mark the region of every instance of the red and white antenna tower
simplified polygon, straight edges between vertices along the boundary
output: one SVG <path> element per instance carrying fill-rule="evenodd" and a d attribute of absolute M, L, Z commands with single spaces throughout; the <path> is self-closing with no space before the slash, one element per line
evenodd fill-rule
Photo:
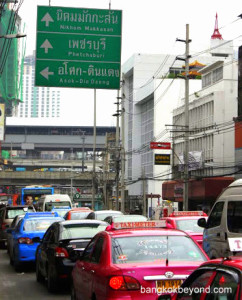
<path fill-rule="evenodd" d="M 222 36 L 219 31 L 218 26 L 218 17 L 216 12 L 215 28 L 214 29 L 213 36 L 212 34 L 211 39 L 218 39 L 223 40 Z"/>

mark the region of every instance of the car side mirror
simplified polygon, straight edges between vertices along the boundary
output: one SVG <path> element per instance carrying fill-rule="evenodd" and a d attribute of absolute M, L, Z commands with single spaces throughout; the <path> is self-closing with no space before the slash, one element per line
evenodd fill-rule
<path fill-rule="evenodd" d="M 32 239 L 33 243 L 40 243 L 42 240 L 41 241 L 40 237 L 35 237 Z"/>
<path fill-rule="evenodd" d="M 71 252 L 69 257 L 72 262 L 76 262 L 77 260 L 81 260 L 82 258 L 83 253 L 85 248 L 76 248 L 75 250 L 74 248 L 72 252 Z"/>
<path fill-rule="evenodd" d="M 108 231 L 112 230 L 112 226 L 110 225 L 108 225 L 105 230 Z"/>
<path fill-rule="evenodd" d="M 166 222 L 166 228 L 171 229 L 173 229 L 173 226 L 169 223 Z"/>
<path fill-rule="evenodd" d="M 205 218 L 200 218 L 197 222 L 198 226 L 203 227 L 201 228 L 206 228 L 207 226 L 207 222 Z"/>

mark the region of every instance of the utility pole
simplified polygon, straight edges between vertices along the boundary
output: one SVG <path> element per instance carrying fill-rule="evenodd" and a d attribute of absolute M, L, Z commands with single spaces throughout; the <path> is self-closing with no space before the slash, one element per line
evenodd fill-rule
<path fill-rule="evenodd" d="M 85 145 L 85 131 L 82 131 L 82 174 L 84 171 L 84 166 L 85 158 L 84 157 L 85 153 L 84 149 Z"/>
<path fill-rule="evenodd" d="M 189 42 L 190 44 L 189 35 L 189 24 L 186 24 L 186 48 L 185 69 L 185 146 L 184 151 L 185 149 L 184 156 L 184 189 L 183 210 L 187 211 L 188 209 L 188 194 L 189 174 Z"/>
<path fill-rule="evenodd" d="M 143 187 L 143 215 L 146 216 L 147 216 L 147 212 L 146 197 L 146 187 L 145 172 L 145 168 L 143 167 L 142 171 Z"/>
<path fill-rule="evenodd" d="M 116 116 L 117 114 L 116 129 L 116 210 L 119 210 L 119 168 L 120 170 L 119 165 L 120 156 L 119 149 L 119 115 L 120 117 L 119 110 L 119 89 L 117 92 L 117 103 L 116 101 L 117 107 L 117 111 Z"/>
<path fill-rule="evenodd" d="M 186 46 L 185 59 L 185 138 L 184 143 L 185 141 L 184 150 L 184 179 L 183 198 L 183 210 L 186 211 L 188 210 L 188 193 L 189 173 L 189 57 L 190 59 L 189 52 L 189 44 L 191 41 L 189 38 L 189 24 L 186 24 L 186 40 L 181 40 L 177 39 L 177 41 L 180 41 L 185 42 Z"/>
<path fill-rule="evenodd" d="M 124 97 L 121 97 L 121 131 L 121 154 L 121 212 L 125 213 L 125 186 L 124 182 L 125 174 L 125 124 L 124 115 L 125 111 L 124 104 Z"/>
<path fill-rule="evenodd" d="M 107 176 L 108 168 L 107 164 L 108 148 L 108 134 L 106 131 L 105 146 L 105 152 L 103 156 L 103 190 L 104 200 L 105 208 L 108 209 L 107 192 Z"/>

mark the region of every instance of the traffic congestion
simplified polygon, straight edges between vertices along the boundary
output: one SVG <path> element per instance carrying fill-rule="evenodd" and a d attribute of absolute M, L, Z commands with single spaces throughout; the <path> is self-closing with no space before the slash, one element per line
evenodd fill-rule
<path fill-rule="evenodd" d="M 26 196 L 23 204 L 19 205 L 7 204 L 2 204 L 0 210 L 0 231 L 1 255 L 8 256 L 9 263 L 5 262 L 5 268 L 12 268 L 17 275 L 32 274 L 36 283 L 44 287 L 52 299 L 61 295 L 66 299 L 90 300 L 139 299 L 165 299 L 242 299 L 241 289 L 242 283 L 242 224 L 241 219 L 242 203 L 240 193 L 242 186 L 242 180 L 236 180 L 219 197 L 208 215 L 202 211 L 173 211 L 169 214 L 167 208 L 163 208 L 162 212 L 158 219 L 148 219 L 145 215 L 133 214 L 125 214 L 116 210 L 93 210 L 88 207 L 77 207 L 66 195 L 54 194 L 41 196 L 38 200 L 30 202 L 30 195 Z M 227 233 L 229 237 L 224 246 L 216 244 L 215 237 L 209 239 L 208 231 L 212 227 L 207 225 L 219 220 L 224 232 L 219 231 L 220 235 Z M 211 250 L 216 245 L 217 255 L 211 258 Z"/>

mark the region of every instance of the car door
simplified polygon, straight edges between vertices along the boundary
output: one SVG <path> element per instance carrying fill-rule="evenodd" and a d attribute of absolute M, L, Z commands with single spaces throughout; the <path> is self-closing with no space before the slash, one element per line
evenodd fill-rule
<path fill-rule="evenodd" d="M 88 267 L 88 290 L 87 288 L 88 294 L 88 298 L 86 299 L 91 299 L 94 293 L 97 300 L 100 297 L 104 299 L 105 298 L 106 290 L 105 280 L 106 278 L 105 269 L 103 265 L 101 263 L 101 259 L 102 253 L 105 249 L 103 247 L 104 242 L 104 238 L 103 236 L 99 236 L 99 237 L 96 241 L 93 252 L 92 252 L 90 261 Z"/>
<path fill-rule="evenodd" d="M 238 289 L 240 288 L 240 283 L 241 273 L 237 273 L 235 270 L 221 267 L 216 270 L 216 275 L 210 287 L 209 293 L 206 297 L 205 299 L 208 300 L 214 300 L 218 299 L 229 300 L 239 300 L 239 293 Z"/>
<path fill-rule="evenodd" d="M 175 299 L 180 300 L 197 300 L 204 299 L 204 296 L 209 289 L 212 282 L 216 274 L 215 268 L 205 268 L 203 269 L 199 269 L 190 275 L 187 280 L 183 283 L 178 292 L 177 298 Z"/>
<path fill-rule="evenodd" d="M 14 245 L 16 243 L 17 235 L 18 234 L 20 230 L 21 224 L 23 221 L 24 220 L 20 220 L 17 225 L 14 229 L 11 234 L 11 237 L 9 245 L 9 250 L 10 260 L 12 260 L 13 259 Z"/>
<path fill-rule="evenodd" d="M 222 256 L 225 241 L 225 237 L 224 228 L 222 228 L 222 219 L 224 206 L 224 202 L 220 201 L 222 202 L 217 202 L 214 206 L 208 218 L 206 228 L 204 229 L 203 240 L 203 248 L 210 258 L 214 258 Z"/>
<path fill-rule="evenodd" d="M 51 237 L 52 239 L 54 228 L 53 230 L 53 225 L 49 227 L 44 236 L 42 241 L 39 246 L 37 254 L 38 256 L 38 261 L 41 272 L 44 276 L 47 276 L 47 272 L 46 268 L 48 263 L 48 248 L 50 243 Z"/>
<path fill-rule="evenodd" d="M 79 299 L 85 300 L 88 299 L 88 295 L 91 293 L 88 290 L 89 286 L 90 287 L 89 283 L 90 277 L 90 269 L 89 264 L 91 259 L 91 255 L 93 251 L 96 239 L 93 239 L 87 246 L 80 260 L 77 260 L 74 270 L 73 279 L 74 286 L 76 291 L 77 297 Z"/>

